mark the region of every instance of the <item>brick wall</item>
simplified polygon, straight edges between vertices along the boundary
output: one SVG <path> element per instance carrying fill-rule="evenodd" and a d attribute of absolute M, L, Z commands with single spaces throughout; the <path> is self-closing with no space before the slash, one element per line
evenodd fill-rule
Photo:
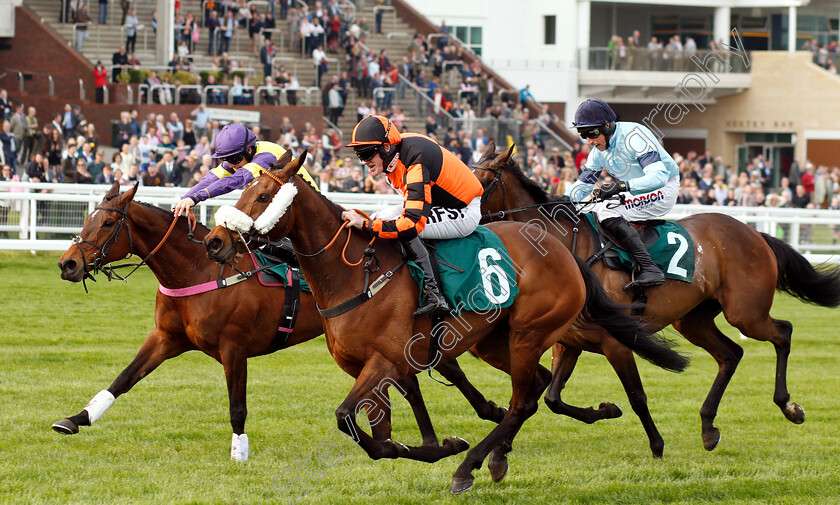
<path fill-rule="evenodd" d="M 79 98 L 79 78 L 84 80 L 88 100 L 93 98 L 93 65 L 71 46 L 49 25 L 41 24 L 40 19 L 29 8 L 20 6 L 15 9 L 15 38 L 8 39 L 8 45 L 0 53 L 1 66 L 5 69 L 6 75 L 0 79 L 0 87 L 7 88 L 12 96 L 19 96 L 18 87 L 18 74 L 11 69 L 22 71 L 25 76 L 25 91 L 21 98 L 25 103 L 27 96 L 48 95 L 48 75 L 53 76 L 55 96 L 65 100 Z"/>

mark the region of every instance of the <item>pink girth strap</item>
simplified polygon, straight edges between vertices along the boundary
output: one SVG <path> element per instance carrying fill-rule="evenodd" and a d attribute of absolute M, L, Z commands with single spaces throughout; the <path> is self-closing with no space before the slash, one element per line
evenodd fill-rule
<path fill-rule="evenodd" d="M 183 297 L 208 292 L 219 288 L 217 281 L 210 281 L 201 284 L 184 288 L 179 288 L 173 289 L 164 287 L 163 285 L 159 285 L 159 291 L 166 296 L 175 297 Z"/>

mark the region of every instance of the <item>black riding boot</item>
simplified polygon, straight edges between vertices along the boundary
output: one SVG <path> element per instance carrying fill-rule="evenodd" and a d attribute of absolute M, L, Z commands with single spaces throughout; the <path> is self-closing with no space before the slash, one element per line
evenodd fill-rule
<path fill-rule="evenodd" d="M 622 218 L 608 218 L 600 223 L 609 232 L 618 243 L 617 244 L 631 254 L 634 262 L 636 272 L 633 280 L 624 287 L 625 290 L 639 287 L 654 286 L 663 284 L 665 279 L 664 275 L 654 262 L 646 249 L 640 236 L 634 228 Z"/>
<path fill-rule="evenodd" d="M 264 252 L 279 259 L 283 262 L 290 265 L 298 266 L 297 258 L 295 254 L 295 250 L 291 241 L 287 236 L 272 244 L 269 244 L 263 247 Z"/>
<path fill-rule="evenodd" d="M 424 273 L 423 287 L 423 303 L 412 315 L 413 317 L 438 316 L 443 317 L 449 314 L 451 308 L 440 290 L 433 266 L 432 267 L 430 256 L 425 246 L 419 236 L 408 241 L 404 242 L 409 254 L 410 259 L 416 262 L 422 269 Z"/>

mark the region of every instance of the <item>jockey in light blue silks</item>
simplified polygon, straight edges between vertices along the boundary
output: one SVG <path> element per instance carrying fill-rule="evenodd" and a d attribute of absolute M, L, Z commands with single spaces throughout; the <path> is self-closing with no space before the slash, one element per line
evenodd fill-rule
<path fill-rule="evenodd" d="M 588 99 L 581 104 L 576 112 L 573 126 L 592 148 L 579 178 L 567 191 L 574 201 L 582 200 L 595 190 L 597 195 L 603 198 L 625 193 L 625 204 L 616 207 L 614 202 L 598 202 L 592 210 L 601 224 L 612 236 L 619 246 L 632 255 L 637 271 L 633 281 L 627 285 L 626 289 L 664 284 L 664 275 L 651 258 L 639 234 L 628 222 L 660 218 L 669 212 L 675 204 L 679 189 L 679 167 L 647 127 L 639 123 L 618 121 L 616 115 L 607 103 L 599 99 Z M 603 169 L 614 179 L 598 188 L 594 188 Z"/>

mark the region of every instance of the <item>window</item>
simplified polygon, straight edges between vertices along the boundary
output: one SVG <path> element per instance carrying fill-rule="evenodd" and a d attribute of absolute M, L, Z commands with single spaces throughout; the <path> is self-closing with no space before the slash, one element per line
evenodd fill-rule
<path fill-rule="evenodd" d="M 482 32 L 482 27 L 454 26 L 452 29 L 451 33 L 461 41 L 463 42 L 465 46 L 475 52 L 477 56 L 481 56 Z"/>
<path fill-rule="evenodd" d="M 556 15 L 545 15 L 544 18 L 544 45 L 556 45 Z"/>

